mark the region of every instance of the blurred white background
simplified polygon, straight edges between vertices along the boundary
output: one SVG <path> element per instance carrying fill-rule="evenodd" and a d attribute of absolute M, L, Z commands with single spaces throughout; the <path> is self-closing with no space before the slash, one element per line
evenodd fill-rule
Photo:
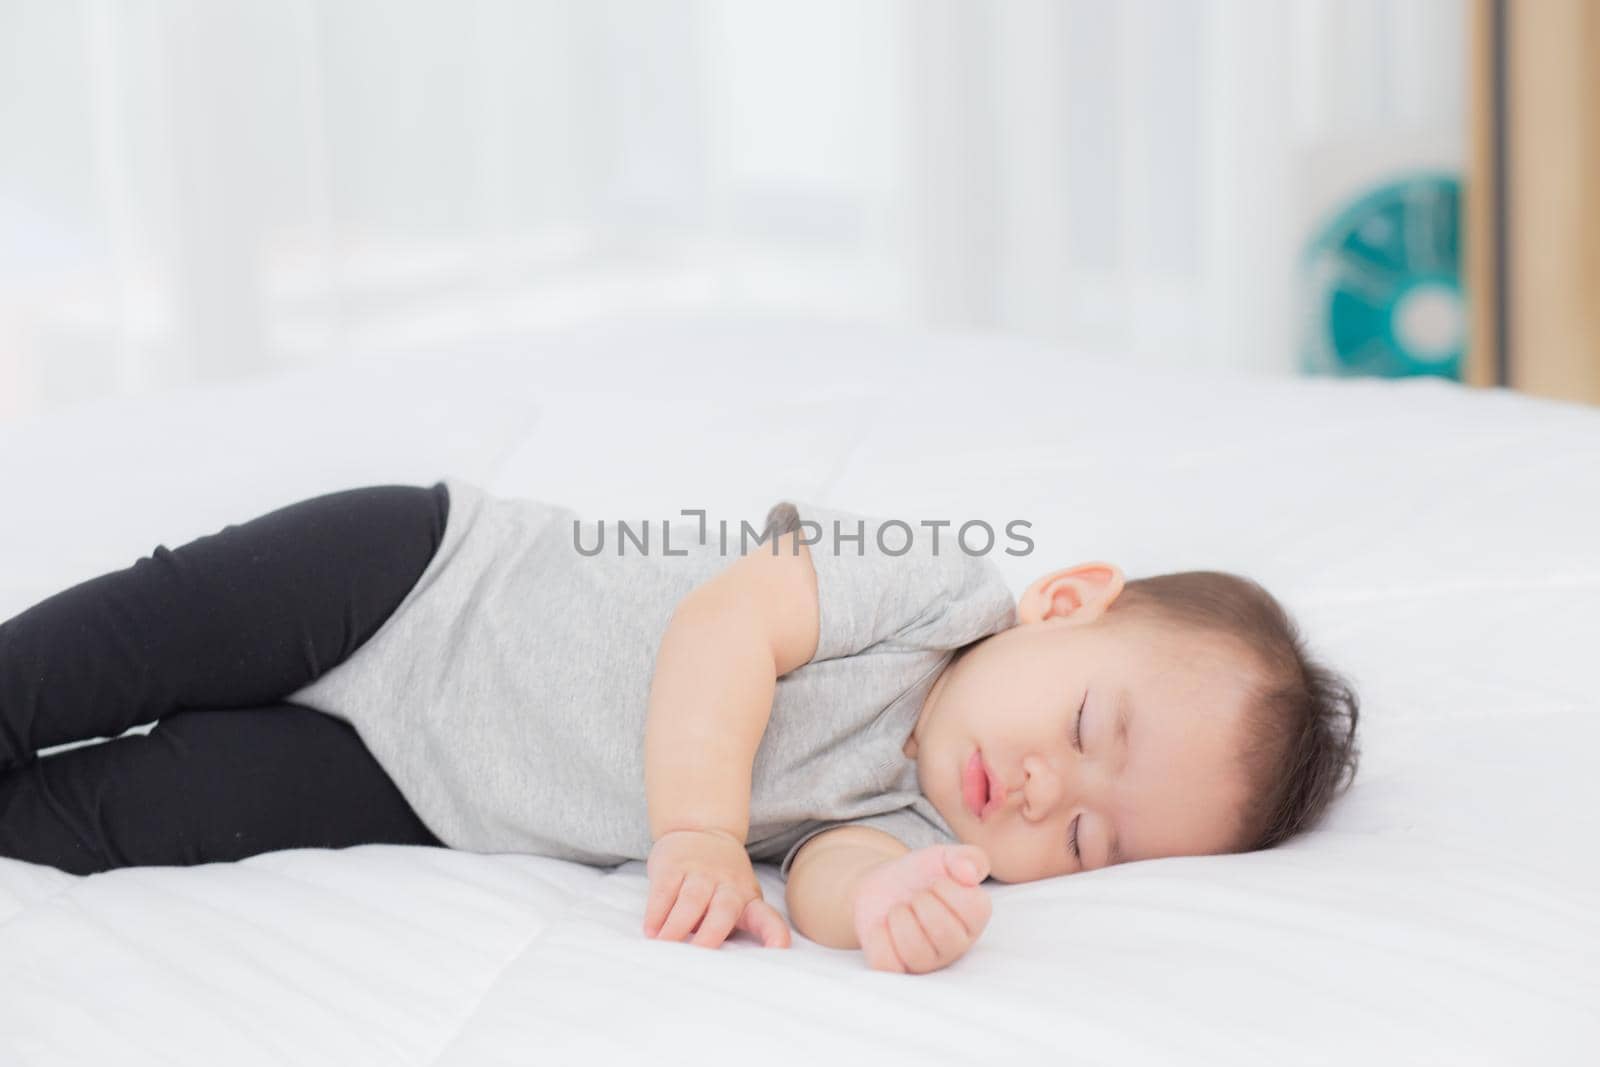
<path fill-rule="evenodd" d="M 640 313 L 798 313 L 949 330 L 997 330 L 1137 361 L 1292 374 L 1296 258 L 1312 227 L 1365 171 L 1414 164 L 1458 168 L 1463 154 L 1463 0 L 1012 0 L 661 0 L 279 0 L 0 0 L 0 418 L 27 416 L 86 399 L 258 375 L 377 350 L 441 349 L 560 324 Z"/>

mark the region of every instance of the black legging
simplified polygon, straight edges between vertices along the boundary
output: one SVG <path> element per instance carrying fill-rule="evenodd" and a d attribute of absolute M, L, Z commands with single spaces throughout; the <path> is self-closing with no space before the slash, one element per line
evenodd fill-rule
<path fill-rule="evenodd" d="M 172 549 L 161 546 L 129 567 L 74 585 L 0 624 L 0 855 L 85 874 L 123 866 L 200 864 L 291 848 L 336 848 L 373 843 L 440 846 L 348 723 L 283 699 L 350 656 L 381 626 L 418 580 L 440 543 L 448 512 L 448 491 L 442 482 L 431 487 L 388 485 L 351 489 L 304 500 Z M 98 737 L 115 738 L 38 758 L 38 750 Z M 148 735 L 114 736 L 157 719 Z"/>

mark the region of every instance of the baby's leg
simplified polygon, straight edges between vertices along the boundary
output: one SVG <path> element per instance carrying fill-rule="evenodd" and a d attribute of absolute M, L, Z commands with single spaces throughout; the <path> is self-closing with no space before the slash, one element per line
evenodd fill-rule
<path fill-rule="evenodd" d="M 422 823 L 348 722 L 299 705 L 284 703 L 264 708 L 181 711 L 163 718 L 148 735 L 131 735 L 46 756 L 0 774 L 0 855 L 83 874 L 134 865 L 185 865 L 236 860 L 263 852 L 295 848 L 340 848 L 362 844 L 443 845 Z"/>
<path fill-rule="evenodd" d="M 351 489 L 303 500 L 172 549 L 160 546 L 130 567 L 96 577 L 49 597 L 0 625 L 0 770 L 18 765 L 44 748 L 100 737 L 115 737 L 132 727 L 184 709 L 252 708 L 275 704 L 349 657 L 392 614 L 427 567 L 442 537 L 448 510 L 448 491 L 440 482 L 432 487 L 389 485 Z"/>

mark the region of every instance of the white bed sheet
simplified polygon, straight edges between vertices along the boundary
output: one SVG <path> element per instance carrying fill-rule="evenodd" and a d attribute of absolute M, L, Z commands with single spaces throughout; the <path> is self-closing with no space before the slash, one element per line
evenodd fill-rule
<path fill-rule="evenodd" d="M 1024 1055 L 1109 1063 L 1591 1062 L 1600 1043 L 1600 863 L 1595 857 L 1600 739 L 1600 410 L 1432 381 L 1286 381 L 1129 370 L 1110 358 L 989 337 L 938 337 L 842 323 L 662 320 L 510 338 L 448 353 L 373 353 L 338 368 L 148 400 L 92 404 L 0 429 L 0 476 L 9 504 L 0 531 L 0 619 L 75 581 L 297 499 L 361 483 L 426 483 L 453 472 L 501 493 L 562 500 L 596 517 L 671 517 L 691 506 L 737 523 L 782 494 L 883 514 L 1030 520 L 1036 553 L 1000 562 L 1015 586 L 1066 562 L 1110 558 L 1132 576 L 1199 567 L 1246 572 L 1274 590 L 1301 622 L 1315 651 L 1353 679 L 1362 698 L 1364 759 L 1357 785 L 1320 829 L 1268 854 L 1149 861 L 1025 886 L 990 885 L 994 918 L 978 946 L 954 967 L 925 976 L 889 975 L 798 938 L 782 953 L 738 935 L 717 952 L 647 940 L 638 931 L 648 884 L 642 862 L 605 872 L 547 858 L 377 846 L 267 854 L 236 864 L 123 870 L 85 878 L 0 859 L 0 1061 L 8 1063 L 481 1064 L 565 1062 L 580 1055 L 643 1062 L 985 1062 Z M 775 867 L 757 866 L 769 901 L 784 907 Z"/>

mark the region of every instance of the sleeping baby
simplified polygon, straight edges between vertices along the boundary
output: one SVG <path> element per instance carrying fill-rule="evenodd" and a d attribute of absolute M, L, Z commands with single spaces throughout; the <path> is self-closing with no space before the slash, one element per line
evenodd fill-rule
<path fill-rule="evenodd" d="M 948 965 L 972 946 L 991 914 L 984 877 L 1013 884 L 1156 857 L 1244 852 L 1271 846 L 1315 822 L 1354 772 L 1357 702 L 1347 683 L 1308 659 L 1294 625 L 1270 594 L 1246 578 L 1196 571 L 1129 582 L 1112 563 L 1082 563 L 1042 575 L 1015 601 L 992 561 L 947 541 L 943 553 L 883 534 L 887 523 L 824 509 L 783 504 L 768 515 L 772 551 L 748 554 L 683 597 L 668 624 L 654 670 L 646 735 L 646 781 L 652 837 L 645 933 L 677 941 L 698 925 L 693 943 L 714 946 L 737 927 L 773 946 L 787 945 L 787 927 L 763 898 L 746 859 L 751 811 L 769 769 L 795 777 L 797 787 L 770 802 L 812 793 L 819 804 L 804 814 L 824 820 L 784 837 L 788 914 L 803 934 L 833 948 L 860 948 L 873 969 L 921 974 Z"/>
<path fill-rule="evenodd" d="M 1129 581 L 1112 563 L 1087 562 L 1043 573 L 1016 599 L 993 561 L 941 523 L 910 523 L 783 501 L 758 529 L 706 521 L 598 524 L 542 500 L 497 497 L 458 477 L 431 486 L 372 486 L 305 500 L 68 589 L 0 626 L 0 854 L 82 873 L 134 864 L 210 863 L 285 848 L 387 843 L 535 854 L 604 867 L 645 860 L 644 936 L 714 948 L 740 930 L 772 948 L 790 945 L 788 922 L 764 897 L 752 863 L 776 863 L 794 928 L 820 945 L 859 950 L 872 969 L 921 974 L 950 965 L 973 945 L 991 917 L 984 879 L 1018 883 L 1153 858 L 1267 849 L 1315 823 L 1355 772 L 1357 703 L 1348 683 L 1309 658 L 1294 625 L 1271 595 L 1245 578 L 1204 570 Z M 43 747 L 109 735 L 114 740 L 38 757 Z M 115 734 L 156 719 L 148 736 Z"/>

